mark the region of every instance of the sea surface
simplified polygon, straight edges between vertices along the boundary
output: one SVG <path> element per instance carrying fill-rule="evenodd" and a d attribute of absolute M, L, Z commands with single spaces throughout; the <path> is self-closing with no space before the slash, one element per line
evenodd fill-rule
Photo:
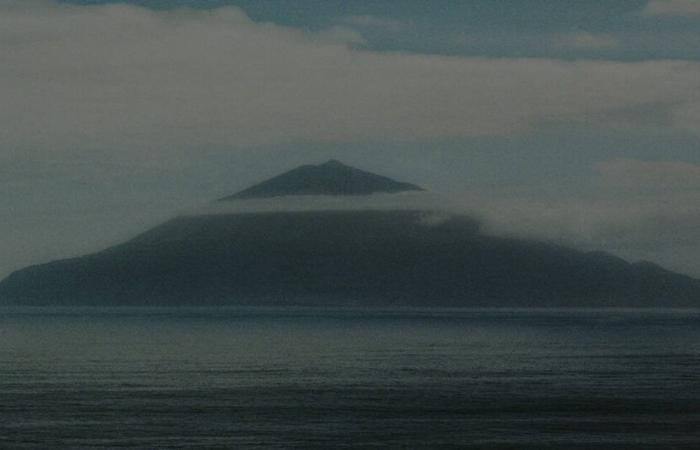
<path fill-rule="evenodd" d="M 700 448 L 700 311 L 558 310 L 398 310 L 243 308 L 219 309 L 5 309 L 0 309 L 0 448 L 320 448 L 470 448 Z"/>

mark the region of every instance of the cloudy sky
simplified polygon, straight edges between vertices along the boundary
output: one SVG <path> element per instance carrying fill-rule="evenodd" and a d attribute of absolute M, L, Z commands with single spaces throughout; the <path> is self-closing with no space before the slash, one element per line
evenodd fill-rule
<path fill-rule="evenodd" d="M 632 260 L 647 259 L 684 273 L 700 275 L 700 0 L 543 0 L 491 1 L 191 0 L 111 1 L 0 0 L 0 277 L 26 265 L 93 251 L 123 240 L 171 216 L 202 205 L 299 164 L 335 159 L 441 192 L 483 217 L 494 231 L 539 237 L 585 249 L 603 249 Z"/>

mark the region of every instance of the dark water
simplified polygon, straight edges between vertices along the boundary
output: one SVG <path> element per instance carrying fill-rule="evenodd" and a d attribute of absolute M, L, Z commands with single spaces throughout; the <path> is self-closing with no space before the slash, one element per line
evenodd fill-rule
<path fill-rule="evenodd" d="M 700 448 L 700 311 L 616 311 L 394 311 L 247 309 L 207 310 L 94 310 L 4 309 L 0 311 L 0 447 L 104 447 L 299 448 L 391 447 L 414 448 Z"/>

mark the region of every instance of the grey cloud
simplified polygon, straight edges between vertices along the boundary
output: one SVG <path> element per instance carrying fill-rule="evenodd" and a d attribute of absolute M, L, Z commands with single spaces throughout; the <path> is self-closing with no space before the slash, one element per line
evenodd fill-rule
<path fill-rule="evenodd" d="M 696 0 L 650 0 L 649 2 L 642 11 L 642 15 L 651 17 L 662 16 L 700 16 L 700 1 Z"/>
<path fill-rule="evenodd" d="M 660 191 L 667 192 L 675 190 L 696 190 L 700 193 L 700 165 L 677 161 L 642 161 L 626 159 L 619 159 L 598 164 L 599 182 L 606 187 L 645 192 L 654 191 Z"/>
<path fill-rule="evenodd" d="M 186 148 L 239 147 L 288 142 L 330 142 L 375 139 L 422 139 L 507 134 L 531 129 L 545 122 L 653 105 L 680 110 L 676 126 L 698 133 L 698 125 L 685 117 L 700 101 L 700 63 L 663 61 L 635 63 L 443 57 L 353 50 L 346 45 L 359 37 L 330 32 L 332 39 L 274 25 L 254 23 L 238 9 L 154 11 L 132 6 L 66 6 L 25 0 L 5 3 L 0 18 L 0 53 L 4 70 L 0 74 L 0 94 L 2 98 L 0 146 L 3 152 L 33 150 L 56 152 L 65 149 L 127 148 L 150 153 Z"/>

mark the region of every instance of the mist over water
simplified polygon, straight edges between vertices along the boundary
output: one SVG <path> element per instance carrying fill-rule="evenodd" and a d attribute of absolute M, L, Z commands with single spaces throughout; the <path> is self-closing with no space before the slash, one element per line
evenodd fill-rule
<path fill-rule="evenodd" d="M 0 447 L 107 446 L 224 448 L 245 445 L 269 448 L 335 448 L 387 445 L 408 448 L 482 446 L 494 448 L 659 447 L 698 448 L 700 437 L 700 311 L 399 310 L 242 308 L 212 309 L 94 309 L 0 309 Z"/>

